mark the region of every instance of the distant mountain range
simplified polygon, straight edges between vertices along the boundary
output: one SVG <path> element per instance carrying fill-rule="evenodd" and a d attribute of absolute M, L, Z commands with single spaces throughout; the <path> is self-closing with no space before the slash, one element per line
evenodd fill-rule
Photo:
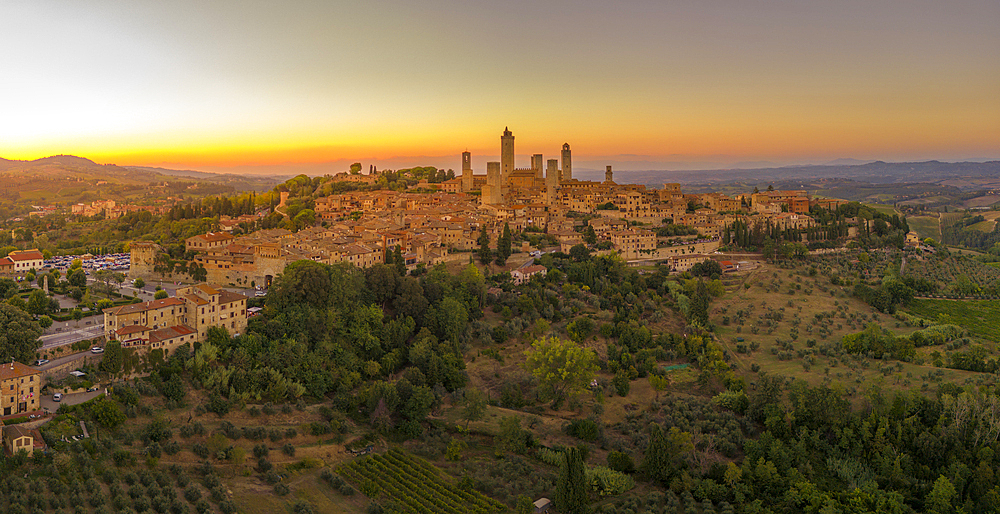
<path fill-rule="evenodd" d="M 99 164 L 89 159 L 70 155 L 58 155 L 27 161 L 0 159 L 0 172 L 15 179 L 25 179 L 30 177 L 61 178 L 77 178 L 85 180 L 103 180 L 128 184 L 156 183 L 184 178 L 194 181 L 202 181 L 232 186 L 236 190 L 267 189 L 284 180 L 286 177 L 252 176 L 206 172 L 191 170 L 177 170 L 162 168 L 135 166 L 122 166 L 111 164 Z"/>
<path fill-rule="evenodd" d="M 660 187 L 663 183 L 702 184 L 718 184 L 738 182 L 766 186 L 771 182 L 780 181 L 787 183 L 799 180 L 833 179 L 850 180 L 875 184 L 904 183 L 926 183 L 953 186 L 963 190 L 971 190 L 1000 188 L 1000 161 L 974 162 L 957 162 L 953 163 L 936 161 L 889 163 L 881 161 L 867 162 L 850 159 L 839 159 L 828 165 L 791 166 L 749 169 L 720 169 L 685 171 L 658 170 L 638 171 L 615 171 L 615 182 L 644 184 L 651 187 Z M 604 180 L 604 171 L 574 171 L 574 177 L 587 180 Z"/>

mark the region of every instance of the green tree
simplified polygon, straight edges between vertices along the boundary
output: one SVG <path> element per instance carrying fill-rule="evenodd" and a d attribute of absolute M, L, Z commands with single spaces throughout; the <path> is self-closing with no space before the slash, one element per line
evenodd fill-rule
<path fill-rule="evenodd" d="M 589 512 L 585 468 L 579 448 L 569 448 L 563 451 L 563 461 L 560 467 L 560 471 L 557 481 L 555 495 L 555 506 L 561 513 L 572 514 L 585 514 Z"/>
<path fill-rule="evenodd" d="M 490 236 L 485 224 L 483 224 L 477 241 L 479 245 L 478 256 L 481 264 L 485 266 L 489 264 L 492 258 L 492 252 L 489 246 Z"/>
<path fill-rule="evenodd" d="M 502 234 L 498 240 L 495 263 L 499 266 L 504 266 L 507 260 L 510 256 L 512 252 L 512 236 L 509 228 L 509 224 L 505 223 Z"/>
<path fill-rule="evenodd" d="M 651 386 L 656 392 L 656 399 L 658 402 L 659 394 L 663 391 L 668 387 L 670 383 L 670 379 L 664 375 L 651 374 L 648 376 L 648 380 Z"/>
<path fill-rule="evenodd" d="M 72 317 L 76 323 L 77 326 L 79 326 L 79 322 L 83 317 L 83 313 L 81 309 L 79 308 L 74 308 L 72 311 Z"/>
<path fill-rule="evenodd" d="M 316 220 L 316 215 L 314 210 L 310 209 L 304 209 L 294 216 L 293 222 L 296 230 L 301 230 L 313 226 Z"/>
<path fill-rule="evenodd" d="M 121 372 L 124 362 L 124 353 L 119 342 L 115 341 L 111 341 L 106 344 L 102 359 L 99 368 L 101 371 L 111 375 L 116 375 Z"/>
<path fill-rule="evenodd" d="M 4 327 L 0 332 L 0 362 L 9 362 L 13 359 L 23 363 L 27 363 L 35 358 L 35 353 L 41 344 L 38 339 L 42 332 L 42 328 L 24 311 L 8 304 L 0 304 L 0 327 Z"/>
<path fill-rule="evenodd" d="M 584 348 L 571 341 L 553 336 L 538 338 L 526 352 L 526 369 L 539 379 L 540 383 L 551 392 L 557 400 L 576 391 L 583 389 L 589 385 L 597 370 L 597 356 L 592 350 Z"/>
<path fill-rule="evenodd" d="M 38 321 L 41 328 L 46 329 L 53 325 L 53 319 L 46 315 L 40 316 Z"/>
<path fill-rule="evenodd" d="M 158 300 L 162 299 L 166 299 L 169 296 L 166 290 L 159 290 L 154 293 L 154 299 Z"/>
<path fill-rule="evenodd" d="M 79 268 L 72 268 L 67 275 L 67 279 L 71 286 L 83 288 L 86 287 L 87 279 L 86 275 L 83 269 Z"/>
<path fill-rule="evenodd" d="M 35 289 L 31 294 L 27 302 L 27 310 L 30 314 L 37 315 L 41 315 L 48 312 L 49 304 L 49 300 L 45 292 L 39 289 Z"/>
<path fill-rule="evenodd" d="M 17 293 L 18 289 L 19 289 L 17 283 L 13 279 L 7 278 L 0 278 L 0 299 L 5 299 L 10 297 Z"/>
<path fill-rule="evenodd" d="M 185 387 L 184 382 L 181 378 L 179 373 L 174 373 L 168 380 L 163 383 L 162 391 L 165 397 L 176 402 L 179 402 L 183 400 L 185 396 Z"/>
<path fill-rule="evenodd" d="M 932 490 L 928 493 L 925 499 L 925 504 L 926 512 L 936 514 L 948 514 L 956 511 L 951 503 L 957 494 L 955 487 L 949 479 L 942 474 L 934 483 Z"/>
<path fill-rule="evenodd" d="M 502 417 L 500 424 L 500 433 L 498 437 L 498 447 L 504 451 L 518 454 L 522 454 L 527 450 L 530 437 L 530 433 L 521 428 L 521 418 L 515 415 Z"/>
<path fill-rule="evenodd" d="M 141 288 L 145 286 L 145 281 L 141 278 L 136 278 L 133 283 L 134 287 L 139 288 Z"/>
<path fill-rule="evenodd" d="M 580 262 L 587 261 L 590 257 L 590 250 L 583 244 L 577 244 L 570 248 L 570 255 L 575 261 Z"/>
<path fill-rule="evenodd" d="M 123 424 L 126 420 L 126 416 L 122 411 L 117 402 L 107 397 L 101 397 L 92 403 L 90 409 L 90 413 L 99 424 L 106 428 L 113 429 Z"/>
<path fill-rule="evenodd" d="M 659 424 L 653 423 L 650 427 L 650 436 L 649 443 L 645 451 L 641 468 L 649 478 L 669 485 L 670 480 L 681 467 L 681 456 L 685 453 L 693 451 L 694 447 L 690 433 L 682 431 L 676 427 L 672 427 L 668 433 L 664 433 Z"/>
<path fill-rule="evenodd" d="M 27 304 L 21 296 L 16 295 L 9 298 L 6 303 L 11 306 L 23 312 L 27 313 Z"/>
<path fill-rule="evenodd" d="M 402 254 L 401 246 L 397 245 L 393 252 L 393 263 L 397 272 L 401 276 L 405 276 L 407 271 L 406 267 L 405 260 Z"/>
<path fill-rule="evenodd" d="M 590 245 L 595 245 L 597 242 L 597 236 L 594 228 L 592 225 L 588 225 L 583 238 L 586 243 Z"/>
<path fill-rule="evenodd" d="M 480 390 L 473 388 L 468 388 L 465 392 L 463 401 L 464 405 L 461 414 L 462 419 L 466 421 L 466 430 L 471 421 L 477 421 L 481 419 L 485 416 L 487 403 L 485 395 Z"/>

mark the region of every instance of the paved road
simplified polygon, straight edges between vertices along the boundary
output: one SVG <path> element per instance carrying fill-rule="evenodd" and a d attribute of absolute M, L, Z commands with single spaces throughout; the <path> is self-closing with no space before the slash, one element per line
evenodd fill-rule
<path fill-rule="evenodd" d="M 41 366 L 32 366 L 40 371 L 45 372 L 68 362 L 82 359 L 93 354 L 89 351 L 75 353 L 59 358 L 53 359 L 48 363 Z"/>
<path fill-rule="evenodd" d="M 43 410 L 47 410 L 54 413 L 61 404 L 74 405 L 85 402 L 105 393 L 105 388 L 100 388 L 96 391 L 71 394 L 64 394 L 61 402 L 54 402 L 51 395 L 42 396 L 40 404 Z"/>
<path fill-rule="evenodd" d="M 104 332 L 104 324 L 99 324 L 71 330 L 67 332 L 63 332 L 45 335 L 41 336 L 42 345 L 41 349 L 46 349 L 69 344 L 88 339 L 93 339 L 101 336 Z"/>

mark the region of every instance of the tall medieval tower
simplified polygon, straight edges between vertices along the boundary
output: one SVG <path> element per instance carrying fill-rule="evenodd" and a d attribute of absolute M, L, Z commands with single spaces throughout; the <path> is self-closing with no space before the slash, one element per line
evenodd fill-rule
<path fill-rule="evenodd" d="M 535 174 L 535 178 L 539 180 L 543 179 L 543 167 L 544 163 L 542 154 L 533 154 L 531 158 L 531 167 Z"/>
<path fill-rule="evenodd" d="M 545 179 L 546 189 L 546 203 L 551 207 L 557 203 L 558 197 L 558 187 L 559 189 L 558 176 L 559 172 L 558 167 L 558 161 L 555 159 L 548 159 Z"/>
<path fill-rule="evenodd" d="M 501 175 L 501 162 L 487 162 L 487 180 L 485 185 L 483 186 L 480 200 L 482 205 L 497 205 L 502 202 Z"/>
<path fill-rule="evenodd" d="M 568 143 L 564 143 L 561 154 L 562 162 L 562 172 L 561 181 L 568 181 L 572 180 L 572 167 L 570 146 Z"/>
<path fill-rule="evenodd" d="M 501 177 L 503 188 L 508 185 L 510 176 L 515 169 L 514 164 L 515 160 L 514 153 L 514 137 L 506 126 L 504 132 L 501 138 Z"/>
<path fill-rule="evenodd" d="M 473 173 L 471 163 L 471 153 L 467 151 L 462 153 L 462 190 L 467 193 L 473 190 L 474 182 Z"/>

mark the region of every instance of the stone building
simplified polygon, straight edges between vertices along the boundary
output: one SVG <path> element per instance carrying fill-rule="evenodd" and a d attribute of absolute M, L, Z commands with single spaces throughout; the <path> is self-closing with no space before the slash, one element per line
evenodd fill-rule
<path fill-rule="evenodd" d="M 175 297 L 127 305 L 104 310 L 104 321 L 108 339 L 122 342 L 122 347 L 140 347 L 148 350 L 161 349 L 169 353 L 182 344 L 203 341 L 210 327 L 224 327 L 231 335 L 245 332 L 247 320 L 246 296 L 217 289 L 204 283 L 178 289 Z"/>
<path fill-rule="evenodd" d="M 0 412 L 4 416 L 26 413 L 39 410 L 42 383 L 40 371 L 20 363 L 11 361 L 10 363 L 0 364 Z"/>

